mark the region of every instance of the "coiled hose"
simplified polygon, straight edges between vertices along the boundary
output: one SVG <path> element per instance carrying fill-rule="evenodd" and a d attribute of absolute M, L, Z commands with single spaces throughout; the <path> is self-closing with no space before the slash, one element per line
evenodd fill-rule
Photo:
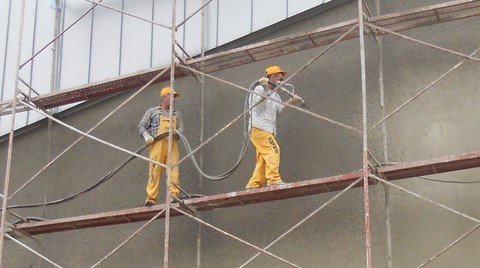
<path fill-rule="evenodd" d="M 209 180 L 215 181 L 219 181 L 224 179 L 228 177 L 233 174 L 240 164 L 244 157 L 248 149 L 249 143 L 249 136 L 251 128 L 251 109 L 253 108 L 250 103 L 253 89 L 259 84 L 256 80 L 250 87 L 245 99 L 244 108 L 244 125 L 242 146 L 237 160 L 233 167 L 227 171 L 219 175 L 209 175 L 204 172 L 200 167 L 194 155 L 192 154 L 189 156 L 193 164 L 201 176 Z M 175 131 L 182 141 L 189 155 L 192 151 L 191 146 L 186 138 L 181 132 Z"/>

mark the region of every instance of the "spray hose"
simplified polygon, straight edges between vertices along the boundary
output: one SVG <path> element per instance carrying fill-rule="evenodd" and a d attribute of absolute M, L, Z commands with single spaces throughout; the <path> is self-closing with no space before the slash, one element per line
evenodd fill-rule
<path fill-rule="evenodd" d="M 251 91 L 247 95 L 245 99 L 244 114 L 244 125 L 242 145 L 238 158 L 232 168 L 225 172 L 219 175 L 209 175 L 204 172 L 199 165 L 193 153 L 189 156 L 194 166 L 201 175 L 203 177 L 209 180 L 215 181 L 219 181 L 224 179 L 228 177 L 233 174 L 240 164 L 244 157 L 248 149 L 249 144 L 250 122 L 251 121 L 250 110 L 254 108 L 250 106 L 250 101 L 252 92 L 254 88 L 258 85 L 258 80 L 251 85 L 249 89 Z M 181 132 L 175 131 L 175 132 L 182 141 L 189 155 L 192 151 L 191 147 L 187 139 Z M 155 140 L 158 140 L 168 136 L 168 133 L 163 133 L 155 138 Z"/>
<path fill-rule="evenodd" d="M 175 131 L 175 132 L 182 141 L 188 154 L 190 154 L 190 158 L 193 164 L 199 173 L 205 178 L 209 180 L 215 181 L 219 181 L 224 179 L 228 177 L 233 174 L 240 164 L 244 157 L 248 149 L 249 143 L 249 139 L 251 128 L 251 110 L 260 103 L 252 104 L 251 102 L 254 88 L 260 84 L 256 81 L 252 83 L 246 96 L 244 104 L 244 124 L 242 146 L 237 160 L 231 169 L 219 175 L 209 175 L 204 172 L 199 165 L 194 155 L 195 154 L 191 154 L 192 150 L 190 145 L 187 139 L 181 132 Z M 298 95 L 294 94 L 294 90 L 293 85 L 289 84 L 280 84 L 280 85 L 270 82 L 268 82 L 285 93 L 291 97 L 295 98 L 306 108 L 306 102 Z M 168 136 L 168 133 L 164 133 L 155 138 L 155 140 L 158 140 Z M 285 88 L 286 87 L 290 87 L 291 91 Z"/>
<path fill-rule="evenodd" d="M 269 81 L 269 84 L 280 90 L 290 96 L 298 100 L 303 107 L 307 107 L 306 103 L 303 98 L 302 98 L 294 93 L 294 86 L 291 84 L 283 83 L 277 84 L 273 82 Z M 284 87 L 288 87 L 292 89 L 290 90 Z"/>

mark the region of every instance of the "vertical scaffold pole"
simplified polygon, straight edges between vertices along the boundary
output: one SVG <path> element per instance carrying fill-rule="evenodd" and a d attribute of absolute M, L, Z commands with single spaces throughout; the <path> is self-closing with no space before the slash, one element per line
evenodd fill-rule
<path fill-rule="evenodd" d="M 16 75 L 15 80 L 13 102 L 11 120 L 11 126 L 9 136 L 9 140 L 5 176 L 3 197 L 1 218 L 0 227 L 0 267 L 2 267 L 3 253 L 5 233 L 7 207 L 10 177 L 12 161 L 13 147 L 13 142 L 15 126 L 16 116 L 16 110 L 17 104 L 16 99 L 19 94 L 18 86 L 19 82 L 19 76 L 22 45 L 23 30 L 25 7 L 25 0 L 23 0 L 21 4 L 19 20 L 20 20 L 18 33 L 19 37 L 17 55 Z"/>
<path fill-rule="evenodd" d="M 167 176 L 166 183 L 166 204 L 165 225 L 164 248 L 164 268 L 168 268 L 169 255 L 170 215 L 170 207 L 171 203 L 170 198 L 170 190 L 172 167 L 172 157 L 173 135 L 173 131 L 172 124 L 173 120 L 174 100 L 174 96 L 173 94 L 170 99 L 169 124 L 168 148 L 168 152 L 166 172 Z M 172 18 L 171 41 L 171 54 L 170 83 L 170 88 L 175 91 L 174 83 L 175 73 L 175 55 L 176 33 L 176 0 L 172 0 Z M 174 94 L 174 92 L 170 93 Z"/>
<path fill-rule="evenodd" d="M 200 85 L 201 89 L 200 96 L 200 131 L 199 142 L 201 145 L 204 141 L 204 127 L 205 95 L 205 87 L 204 89 L 205 81 L 205 77 L 202 75 L 200 78 Z M 206 26 L 206 0 L 202 0 L 202 5 L 203 7 L 201 13 L 201 56 L 204 57 L 206 48 L 205 43 L 206 45 L 206 30 L 205 32 Z M 202 224 L 198 223 L 197 236 L 197 252 L 196 267 L 199 268 L 201 267 L 202 231 Z M 199 179 L 198 188 L 201 193 L 203 186 L 203 177 L 199 173 Z M 199 165 L 203 170 L 203 150 L 201 150 L 199 156 Z M 200 214 L 196 216 L 200 218 Z"/>
<path fill-rule="evenodd" d="M 364 199 L 365 221 L 365 239 L 366 261 L 366 267 L 371 268 L 371 249 L 370 226 L 369 203 L 369 195 L 368 188 L 369 174 L 368 151 L 368 147 L 367 110 L 366 87 L 366 79 L 365 56 L 364 30 L 363 9 L 363 0 L 358 0 L 359 31 L 360 50 L 361 70 L 362 96 L 362 106 L 363 140 L 363 165 Z"/>
<path fill-rule="evenodd" d="M 393 268 L 392 257 L 391 228 L 390 211 L 390 191 L 389 186 L 383 183 L 384 190 L 385 196 L 385 212 L 386 216 L 385 221 L 387 236 L 387 259 L 388 267 Z M 378 58 L 379 69 L 378 73 L 379 77 L 379 84 L 380 102 L 382 118 L 386 117 L 385 101 L 384 82 L 383 59 L 383 55 L 382 36 L 378 36 L 378 46 L 379 60 Z M 386 122 L 382 122 L 383 151 L 384 162 L 389 163 L 388 148 L 388 142 L 387 129 Z M 376 12 L 376 16 L 381 16 L 381 4 L 380 0 L 375 0 Z"/>

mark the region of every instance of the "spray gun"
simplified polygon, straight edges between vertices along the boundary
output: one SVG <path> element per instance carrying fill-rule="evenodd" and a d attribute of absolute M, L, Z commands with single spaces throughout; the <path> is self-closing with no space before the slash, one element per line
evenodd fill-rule
<path fill-rule="evenodd" d="M 270 81 L 269 80 L 269 84 L 274 85 L 272 86 L 276 87 L 291 97 L 293 97 L 299 100 L 301 105 L 306 108 L 308 108 L 304 99 L 294 93 L 294 86 L 291 84 L 286 84 L 288 83 L 282 84 L 279 88 L 278 85 L 280 85 Z M 290 90 L 288 89 L 289 87 L 290 89 Z"/>

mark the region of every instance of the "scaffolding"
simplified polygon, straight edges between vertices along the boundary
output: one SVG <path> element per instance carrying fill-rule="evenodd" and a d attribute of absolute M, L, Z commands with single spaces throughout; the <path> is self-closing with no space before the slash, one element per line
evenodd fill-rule
<path fill-rule="evenodd" d="M 300 266 L 268 251 L 271 246 L 302 223 L 352 188 L 363 187 L 365 239 L 365 267 L 372 267 L 370 223 L 369 185 L 379 183 L 403 191 L 473 221 L 476 225 L 435 255 L 417 267 L 424 267 L 480 227 L 480 219 L 471 216 L 431 200 L 392 183 L 394 180 L 480 167 L 480 152 L 473 152 L 404 164 L 385 166 L 372 164 L 368 141 L 368 132 L 381 125 L 408 104 L 466 61 L 480 61 L 475 55 L 480 48 L 468 55 L 424 42 L 400 33 L 402 31 L 480 15 L 480 1 L 459 0 L 398 13 L 373 17 L 365 2 L 358 0 L 358 18 L 305 33 L 300 33 L 205 56 L 203 54 L 196 58 L 190 57 L 176 40 L 176 29 L 186 22 L 176 22 L 176 0 L 172 5 L 171 44 L 171 62 L 169 67 L 157 68 L 147 71 L 34 97 L 27 96 L 18 89 L 18 83 L 23 82 L 17 73 L 21 67 L 19 50 L 14 96 L 27 97 L 0 103 L 0 114 L 12 114 L 12 122 L 9 138 L 3 198 L 0 240 L 0 267 L 5 238 L 13 240 L 56 267 L 62 267 L 19 241 L 19 237 L 117 224 L 146 221 L 142 227 L 92 267 L 96 267 L 156 219 L 164 218 L 165 224 L 164 255 L 163 266 L 169 267 L 169 232 L 170 216 L 185 216 L 255 249 L 258 253 L 241 266 L 242 268 L 262 253 L 268 255 L 294 267 Z M 161 81 L 169 81 L 173 89 L 176 77 L 195 76 L 203 88 L 203 78 L 208 78 L 248 92 L 248 89 L 211 75 L 213 72 L 317 47 L 325 47 L 322 51 L 289 77 L 287 81 L 307 68 L 327 51 L 343 40 L 358 38 L 360 55 L 362 101 L 362 129 L 357 129 L 314 113 L 300 107 L 292 108 L 362 134 L 362 168 L 358 171 L 336 176 L 293 182 L 286 185 L 194 198 L 174 203 L 170 203 L 170 192 L 166 190 L 166 203 L 152 207 L 145 207 L 36 222 L 28 222 L 12 225 L 6 221 L 7 213 L 15 214 L 9 210 L 16 207 L 8 205 L 8 200 L 45 170 L 84 137 L 92 139 L 130 155 L 167 168 L 167 186 L 170 182 L 170 172 L 172 165 L 163 165 L 134 152 L 113 145 L 90 134 L 98 126 L 151 84 Z M 464 59 L 391 113 L 386 115 L 369 129 L 367 119 L 365 36 L 373 36 L 381 47 L 378 37 L 387 34 L 394 35 L 409 41 L 459 56 Z M 199 218 L 197 212 L 317 194 L 326 192 L 338 192 L 333 197 L 267 246 L 262 248 L 239 238 Z M 83 136 L 57 156 L 13 194 L 9 194 L 9 184 L 13 146 L 15 113 L 27 110 L 33 110 Z M 81 131 L 51 116 L 46 110 L 51 108 L 131 90 L 140 87 L 137 91 L 87 132 Z M 205 141 L 201 138 L 201 144 L 180 161 L 187 159 L 243 115 L 241 115 Z M 109 7 L 95 1 L 87 13 L 97 6 Z M 391 259 L 392 251 L 388 249 L 388 267 L 392 267 Z M 187 56 L 182 58 L 175 49 L 180 48 Z M 203 10 L 211 1 L 207 1 L 195 14 Z M 388 245 L 392 237 L 388 232 Z M 171 128 L 168 136 L 174 135 Z"/>

